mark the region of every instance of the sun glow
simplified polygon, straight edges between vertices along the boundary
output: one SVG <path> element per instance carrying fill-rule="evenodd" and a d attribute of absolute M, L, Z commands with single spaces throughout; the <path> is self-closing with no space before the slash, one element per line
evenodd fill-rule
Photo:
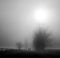
<path fill-rule="evenodd" d="M 42 23 L 46 23 L 48 18 L 49 14 L 48 10 L 44 8 L 39 8 L 41 9 L 36 9 L 34 12 L 34 18 L 36 22 Z"/>

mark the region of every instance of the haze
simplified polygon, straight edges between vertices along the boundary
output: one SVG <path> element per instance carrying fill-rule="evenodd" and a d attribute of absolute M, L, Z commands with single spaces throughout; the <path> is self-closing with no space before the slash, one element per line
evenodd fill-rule
<path fill-rule="evenodd" d="M 48 31 L 51 32 L 52 32 L 53 35 L 52 36 L 56 38 L 54 38 L 55 46 L 53 47 L 60 47 L 59 45 L 60 43 L 59 44 L 60 40 L 60 0 L 0 0 L 0 33 L 1 31 L 0 35 L 1 33 L 0 43 L 0 47 L 16 47 L 16 42 L 22 42 L 24 45 L 24 41 L 27 40 L 29 43 L 29 46 L 33 45 L 31 44 L 30 43 L 31 43 L 33 39 L 32 40 L 34 32 L 38 27 L 39 29 L 39 25 L 40 26 L 47 29 L 48 27 Z M 34 12 L 37 8 L 40 8 L 38 7 L 43 7 L 49 10 L 50 12 L 49 11 L 50 14 L 48 18 L 48 19 L 45 20 L 43 24 L 37 23 L 37 22 L 33 16 Z"/>

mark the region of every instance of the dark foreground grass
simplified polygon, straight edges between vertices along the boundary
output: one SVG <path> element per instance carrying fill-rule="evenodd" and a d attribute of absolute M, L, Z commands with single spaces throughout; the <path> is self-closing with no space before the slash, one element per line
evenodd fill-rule
<path fill-rule="evenodd" d="M 43 51 L 39 52 L 35 51 L 31 51 L 23 50 L 11 49 L 8 49 L 4 50 L 0 50 L 0 56 L 17 56 L 21 57 L 22 55 L 22 57 L 27 56 L 34 56 L 47 57 L 56 56 L 60 55 L 60 49 L 50 49 Z"/>

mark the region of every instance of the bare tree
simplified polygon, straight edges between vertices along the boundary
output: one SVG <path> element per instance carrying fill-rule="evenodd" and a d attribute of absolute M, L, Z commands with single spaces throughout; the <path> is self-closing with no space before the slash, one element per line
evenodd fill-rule
<path fill-rule="evenodd" d="M 25 49 L 28 49 L 28 43 L 26 39 L 24 43 Z"/>
<path fill-rule="evenodd" d="M 50 37 L 51 34 L 46 32 L 46 30 L 43 30 L 42 29 L 38 30 L 34 35 L 33 44 L 35 50 L 38 51 L 44 51 L 47 46 L 52 46 L 51 43 L 52 39 Z"/>

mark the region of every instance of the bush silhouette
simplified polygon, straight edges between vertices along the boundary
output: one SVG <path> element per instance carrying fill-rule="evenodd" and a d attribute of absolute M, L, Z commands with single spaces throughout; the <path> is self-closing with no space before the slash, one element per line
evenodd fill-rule
<path fill-rule="evenodd" d="M 19 50 L 22 48 L 22 44 L 19 42 L 17 42 L 16 45 Z"/>
<path fill-rule="evenodd" d="M 37 30 L 39 31 L 34 34 L 33 45 L 35 50 L 38 51 L 44 51 L 47 46 L 51 46 L 51 39 L 48 37 L 52 34 L 46 32 L 46 30 L 41 30 L 43 29 L 39 30 Z"/>

